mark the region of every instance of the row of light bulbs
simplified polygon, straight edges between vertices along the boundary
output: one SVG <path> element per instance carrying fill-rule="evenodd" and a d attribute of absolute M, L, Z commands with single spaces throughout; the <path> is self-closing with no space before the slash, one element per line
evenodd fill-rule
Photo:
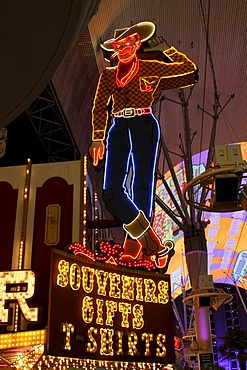
<path fill-rule="evenodd" d="M 103 361 L 99 361 L 88 359 L 80 359 L 64 357 L 43 356 L 37 365 L 37 369 L 40 370 L 50 369 L 51 370 L 64 370 L 68 369 L 72 367 L 76 369 L 85 370 L 95 370 L 99 368 L 110 370 L 171 370 L 173 369 L 172 365 L 167 365 L 156 363 L 136 362 L 130 363 L 132 362 L 123 362 Z"/>

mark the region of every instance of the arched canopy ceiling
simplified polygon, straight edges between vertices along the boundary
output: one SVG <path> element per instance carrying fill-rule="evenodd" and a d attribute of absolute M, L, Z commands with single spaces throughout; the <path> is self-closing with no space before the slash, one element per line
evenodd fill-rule
<path fill-rule="evenodd" d="M 0 63 L 0 128 L 8 124 L 27 108 L 45 87 L 49 81 L 68 50 L 77 38 L 79 32 L 86 27 L 93 14 L 96 12 L 100 0 L 68 0 L 64 1 L 56 0 L 47 1 L 41 0 L 29 1 L 31 0 L 2 0 L 0 3 L 0 48 L 1 52 Z"/>

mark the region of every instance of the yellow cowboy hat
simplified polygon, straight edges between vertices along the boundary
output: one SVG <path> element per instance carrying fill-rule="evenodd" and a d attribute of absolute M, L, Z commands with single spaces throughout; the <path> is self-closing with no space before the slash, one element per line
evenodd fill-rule
<path fill-rule="evenodd" d="M 114 49 L 112 43 L 122 39 L 126 37 L 135 33 L 139 34 L 141 39 L 141 43 L 151 38 L 155 31 L 155 24 L 149 21 L 144 21 L 127 28 L 117 29 L 114 32 L 114 37 L 111 39 L 107 40 L 101 44 L 100 45 L 104 50 L 109 51 L 113 51 Z"/>

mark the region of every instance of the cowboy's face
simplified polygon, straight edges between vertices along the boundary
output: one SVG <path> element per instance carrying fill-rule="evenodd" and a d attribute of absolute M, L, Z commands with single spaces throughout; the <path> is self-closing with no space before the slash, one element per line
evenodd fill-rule
<path fill-rule="evenodd" d="M 113 43 L 114 51 L 114 53 L 117 53 L 118 58 L 121 62 L 125 62 L 126 63 L 132 59 L 136 53 L 136 51 L 140 48 L 141 44 L 140 38 L 135 36 L 138 34 L 133 34 L 124 38 Z"/>

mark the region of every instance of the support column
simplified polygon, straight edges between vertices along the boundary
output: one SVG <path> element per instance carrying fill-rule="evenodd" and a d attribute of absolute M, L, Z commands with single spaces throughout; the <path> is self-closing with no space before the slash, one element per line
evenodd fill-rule
<path fill-rule="evenodd" d="M 199 296 L 196 296 L 196 292 L 200 292 L 200 276 L 202 275 L 206 276 L 208 272 L 207 247 L 205 235 L 205 228 L 203 224 L 199 224 L 195 226 L 193 225 L 184 233 L 185 253 L 186 259 L 192 290 L 192 295 L 195 294 L 195 298 L 193 300 L 195 323 L 195 330 L 196 336 L 195 351 L 198 355 L 199 370 L 203 369 L 206 362 L 209 370 L 214 369 L 213 352 L 211 329 L 209 311 L 210 304 L 206 307 L 201 307 Z"/>
<path fill-rule="evenodd" d="M 195 225 L 188 226 L 188 230 L 184 232 L 184 240 L 186 261 L 188 269 L 192 291 L 193 291 L 199 288 L 199 275 L 207 275 L 208 270 L 207 247 L 205 233 L 205 228 L 203 224 Z"/>
<path fill-rule="evenodd" d="M 199 330 L 198 329 L 196 333 L 197 337 L 198 348 L 206 352 L 204 353 L 209 353 L 213 352 L 212 342 L 211 329 L 209 312 L 209 308 L 200 308 L 196 306 L 194 314 L 195 314 L 195 322 L 196 326 Z"/>
<path fill-rule="evenodd" d="M 206 368 L 210 370 L 214 370 L 214 359 L 212 342 L 211 325 L 210 323 L 209 308 L 200 308 L 196 306 L 194 312 L 195 316 L 196 338 L 197 343 L 197 347 L 199 370 Z"/>

